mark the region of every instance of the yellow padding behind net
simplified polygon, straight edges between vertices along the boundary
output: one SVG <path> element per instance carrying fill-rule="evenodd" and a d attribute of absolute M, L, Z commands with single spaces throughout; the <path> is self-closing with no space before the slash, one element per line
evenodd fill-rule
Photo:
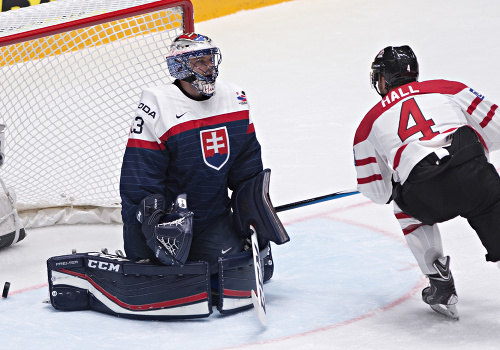
<path fill-rule="evenodd" d="M 134 36 L 151 34 L 160 31 L 175 29 L 181 27 L 182 19 L 180 14 L 169 11 L 161 11 L 153 14 L 143 15 L 111 22 L 94 26 L 89 28 L 75 30 L 62 34 L 58 34 L 13 45 L 1 48 L 0 66 L 9 65 L 20 62 L 24 62 L 35 59 L 40 59 L 48 56 L 52 56 L 71 51 L 79 50 L 88 47 L 106 44 L 118 40 L 126 39 Z"/>

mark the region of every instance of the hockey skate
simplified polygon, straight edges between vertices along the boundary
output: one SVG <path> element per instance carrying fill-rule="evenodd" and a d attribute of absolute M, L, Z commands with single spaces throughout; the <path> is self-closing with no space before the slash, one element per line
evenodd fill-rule
<path fill-rule="evenodd" d="M 456 306 L 458 299 L 454 284 L 454 280 L 449 267 L 451 257 L 447 256 L 436 260 L 433 264 L 438 273 L 436 274 L 428 275 L 430 285 L 422 290 L 422 298 L 425 303 L 429 304 L 432 309 L 438 313 L 447 317 L 457 320 L 459 319 L 458 311 Z"/>

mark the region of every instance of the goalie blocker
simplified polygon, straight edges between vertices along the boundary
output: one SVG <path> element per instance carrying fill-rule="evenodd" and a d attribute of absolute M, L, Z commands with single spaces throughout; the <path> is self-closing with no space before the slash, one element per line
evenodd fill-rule
<path fill-rule="evenodd" d="M 233 194 L 231 200 L 235 223 L 241 235 L 245 238 L 249 238 L 251 233 L 249 225 L 253 225 L 257 232 L 258 236 L 260 249 L 266 245 L 269 240 L 279 245 L 287 243 L 290 239 L 277 214 L 271 202 L 269 194 L 269 186 L 271 169 L 264 169 L 261 173 L 243 183 Z"/>

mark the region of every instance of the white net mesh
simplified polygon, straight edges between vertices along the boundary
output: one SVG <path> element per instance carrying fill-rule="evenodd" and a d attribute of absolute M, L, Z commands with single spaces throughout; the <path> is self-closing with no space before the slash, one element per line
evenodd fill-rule
<path fill-rule="evenodd" d="M 102 22 L 102 16 L 110 17 L 126 8 L 137 8 L 142 12 L 154 2 L 164 6 L 168 1 L 134 0 L 60 0 L 49 3 L 25 8 L 0 14 L 0 44 L 31 31 L 26 41 L 2 47 L 0 88 L 2 92 L 0 123 L 6 124 L 6 161 L 0 172 L 0 177 L 17 191 L 17 207 L 19 211 L 62 206 L 119 206 L 119 174 L 131 120 L 142 89 L 148 86 L 163 84 L 170 80 L 165 60 L 168 46 L 173 38 L 184 31 L 183 6 L 147 10 L 151 12 L 98 24 L 85 24 L 86 28 L 72 29 L 38 38 L 52 28 L 61 29 L 61 23 L 81 23 L 83 18 L 95 18 Z"/>

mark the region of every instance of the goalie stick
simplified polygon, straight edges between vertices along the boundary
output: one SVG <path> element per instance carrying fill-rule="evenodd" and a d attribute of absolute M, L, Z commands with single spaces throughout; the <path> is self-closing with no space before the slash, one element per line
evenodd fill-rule
<path fill-rule="evenodd" d="M 256 290 L 251 291 L 252 302 L 257 313 L 259 320 L 264 327 L 267 326 L 267 316 L 263 286 L 263 275 L 256 230 L 254 226 L 250 224 L 252 250 L 253 256 L 256 285 Z M 342 191 L 322 196 L 304 200 L 279 206 L 274 208 L 276 212 L 284 211 L 321 202 L 330 200 L 359 193 L 359 191 L 353 190 L 349 190 L 347 191 Z"/>
<path fill-rule="evenodd" d="M 266 311 L 265 298 L 263 288 L 263 279 L 262 266 L 259 251 L 259 247 L 257 239 L 257 234 L 255 228 L 250 224 L 251 236 L 251 241 L 253 257 L 255 275 L 256 283 L 256 290 L 251 290 L 251 295 L 253 304 L 258 316 L 259 320 L 263 326 L 267 326 L 267 316 Z"/>
<path fill-rule="evenodd" d="M 356 190 L 344 190 L 346 191 L 341 191 L 321 196 L 303 200 L 275 207 L 275 211 L 278 212 L 289 210 L 318 203 L 339 198 L 356 194 L 361 193 Z"/>

